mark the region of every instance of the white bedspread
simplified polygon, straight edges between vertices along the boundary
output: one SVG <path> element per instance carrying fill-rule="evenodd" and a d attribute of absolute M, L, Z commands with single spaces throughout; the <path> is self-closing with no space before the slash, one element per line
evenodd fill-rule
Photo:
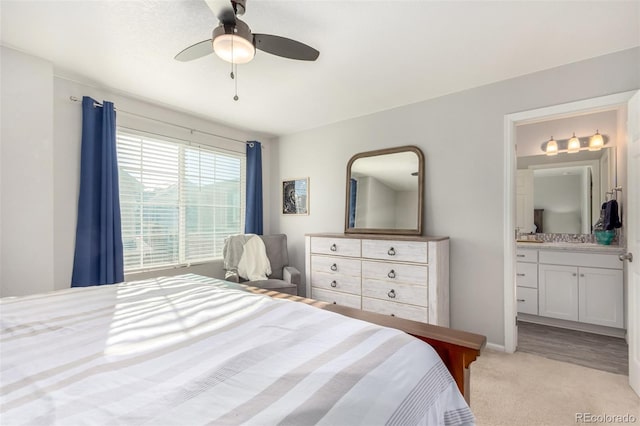
<path fill-rule="evenodd" d="M 348 318 L 304 304 L 225 288 L 224 282 L 194 275 L 186 275 L 107 286 L 76 288 L 41 295 L 1 299 L 0 374 L 0 418 L 3 425 L 179 425 L 184 426 L 242 424 L 269 425 L 279 424 L 300 425 L 323 424 L 343 425 L 410 424 L 438 425 L 473 424 L 473 416 L 444 365 L 430 346 L 399 331 Z"/>

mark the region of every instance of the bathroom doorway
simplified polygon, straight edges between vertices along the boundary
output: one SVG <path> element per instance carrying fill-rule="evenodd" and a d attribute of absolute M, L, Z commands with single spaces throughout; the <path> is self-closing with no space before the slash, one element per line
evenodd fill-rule
<path fill-rule="evenodd" d="M 551 352 L 555 341 L 565 342 L 573 336 L 572 344 L 564 344 L 568 349 L 574 348 L 576 356 L 586 361 L 586 357 L 579 355 L 581 340 L 588 346 L 609 344 L 589 340 L 591 330 L 568 331 L 552 321 L 536 321 L 540 315 L 532 315 L 522 323 L 522 331 L 515 320 L 517 315 L 522 321 L 526 315 L 518 314 L 516 276 L 517 246 L 515 237 L 518 220 L 522 220 L 517 209 L 517 181 L 518 157 L 535 156 L 545 156 L 545 143 L 552 139 L 567 142 L 575 132 L 580 139 L 596 132 L 598 128 L 586 130 L 571 129 L 582 121 L 587 123 L 598 114 L 613 116 L 616 142 L 609 141 L 609 145 L 619 147 L 609 153 L 611 161 L 599 159 L 583 160 L 602 162 L 597 169 L 603 176 L 591 175 L 591 196 L 589 208 L 584 200 L 574 202 L 583 210 L 579 228 L 566 228 L 566 233 L 555 227 L 568 221 L 562 215 L 550 216 L 544 234 L 562 234 L 563 238 L 584 234 L 587 242 L 591 242 L 592 235 L 583 233 L 587 226 L 584 221 L 590 220 L 588 228 L 592 227 L 599 214 L 600 197 L 612 191 L 624 206 L 625 193 L 615 190 L 626 182 L 625 166 L 626 162 L 626 105 L 633 92 L 614 95 L 505 116 L 505 226 L 504 230 L 505 264 L 505 351 L 514 352 L 518 346 L 518 336 L 522 335 L 522 350 L 527 351 L 527 345 Z M 558 130 L 547 129 L 544 136 L 537 136 L 537 142 L 526 148 L 517 137 L 527 134 L 518 131 L 526 126 L 539 130 L 555 126 Z M 564 158 L 556 155 L 556 168 L 565 167 L 569 155 L 564 147 Z M 620 334 L 603 338 L 619 339 L 608 343 L 621 343 L 624 333 L 623 329 Z M 531 229 L 525 228 L 526 233 L 535 233 L 537 226 L 531 216 Z M 550 346 L 545 349 L 541 342 L 548 342 Z M 618 352 L 625 352 L 625 347 L 621 345 Z M 529 293 L 534 300 L 539 294 Z M 629 363 L 624 359 L 614 364 Z M 609 170 L 612 163 L 618 170 Z M 534 314 L 540 314 L 536 306 Z M 585 216 L 585 209 L 591 214 Z M 567 361 L 574 355 L 569 354 Z"/>

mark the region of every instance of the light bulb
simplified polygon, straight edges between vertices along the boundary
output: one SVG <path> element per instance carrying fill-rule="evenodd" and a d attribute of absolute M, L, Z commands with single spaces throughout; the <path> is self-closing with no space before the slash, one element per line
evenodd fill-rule
<path fill-rule="evenodd" d="M 581 147 L 580 140 L 575 136 L 575 132 L 574 131 L 572 138 L 569 139 L 568 143 L 567 152 L 570 153 L 575 153 L 579 152 Z"/>
<path fill-rule="evenodd" d="M 556 141 L 555 141 L 552 136 L 551 139 L 547 142 L 546 151 L 546 155 L 549 156 L 557 155 L 558 151 L 558 146 Z"/>
<path fill-rule="evenodd" d="M 255 55 L 255 48 L 251 42 L 240 36 L 233 34 L 224 34 L 216 37 L 213 41 L 213 47 L 216 54 L 222 59 L 228 62 L 236 64 L 244 64 L 250 62 Z"/>
<path fill-rule="evenodd" d="M 590 138 L 589 147 L 588 146 L 589 151 L 597 151 L 603 148 L 604 144 L 603 138 L 599 131 L 597 130 L 595 134 Z"/>

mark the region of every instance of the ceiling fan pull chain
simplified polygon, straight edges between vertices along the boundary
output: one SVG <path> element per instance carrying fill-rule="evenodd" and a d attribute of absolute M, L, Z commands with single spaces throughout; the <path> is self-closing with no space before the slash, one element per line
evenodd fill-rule
<path fill-rule="evenodd" d="M 233 79 L 235 78 L 234 71 L 233 54 L 233 37 L 231 40 L 231 71 L 230 75 L 231 79 Z"/>
<path fill-rule="evenodd" d="M 238 101 L 239 98 L 237 92 L 237 87 L 238 83 L 237 78 L 234 79 L 235 85 L 235 93 L 234 98 L 233 96 L 234 101 Z M 237 76 L 237 64 L 233 64 L 235 65 L 235 73 Z"/>

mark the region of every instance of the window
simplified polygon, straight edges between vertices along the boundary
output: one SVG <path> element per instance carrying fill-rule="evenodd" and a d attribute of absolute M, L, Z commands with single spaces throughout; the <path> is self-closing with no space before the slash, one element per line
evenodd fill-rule
<path fill-rule="evenodd" d="M 221 257 L 224 240 L 228 235 L 243 233 L 244 221 L 245 155 L 201 146 L 194 146 L 174 141 L 169 138 L 151 137 L 141 133 L 118 129 L 117 147 L 124 256 L 124 267 L 126 272 L 148 268 L 165 267 L 212 260 Z"/>

